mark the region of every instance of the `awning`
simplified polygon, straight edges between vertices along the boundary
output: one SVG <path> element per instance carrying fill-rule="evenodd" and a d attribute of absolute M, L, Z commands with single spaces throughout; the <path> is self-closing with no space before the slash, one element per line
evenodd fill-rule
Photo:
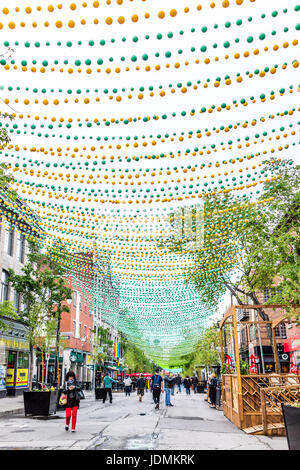
<path fill-rule="evenodd" d="M 49 362 L 55 362 L 55 353 L 50 353 L 49 360 Z M 40 353 L 38 356 L 38 362 L 42 362 L 42 357 Z M 59 362 L 63 362 L 63 356 L 59 356 Z M 46 362 L 45 358 L 45 354 L 44 357 L 44 362 Z"/>

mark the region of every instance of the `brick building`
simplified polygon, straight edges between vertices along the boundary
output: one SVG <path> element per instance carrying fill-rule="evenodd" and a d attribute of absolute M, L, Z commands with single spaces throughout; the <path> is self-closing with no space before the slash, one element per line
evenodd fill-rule
<path fill-rule="evenodd" d="M 258 373 L 262 373 L 275 372 L 275 361 L 273 347 L 271 326 L 267 325 L 249 324 L 238 325 L 239 339 L 240 358 L 250 364 L 250 356 L 254 354 Z M 291 322 L 279 324 L 275 329 L 275 335 L 281 372 L 286 373 L 290 373 L 290 361 L 289 340 L 300 335 L 300 325 Z M 238 321 L 259 321 L 262 319 L 256 309 L 237 309 L 237 315 Z M 276 320 L 283 316 L 285 312 L 282 308 L 266 309 L 270 321 Z M 258 293 L 257 297 L 261 304 L 265 304 L 274 293 L 267 289 L 262 293 Z M 233 340 L 229 332 L 226 342 L 226 352 L 234 361 L 233 344 Z M 250 299 L 246 304 L 251 305 Z M 298 365 L 298 372 L 300 367 Z"/>

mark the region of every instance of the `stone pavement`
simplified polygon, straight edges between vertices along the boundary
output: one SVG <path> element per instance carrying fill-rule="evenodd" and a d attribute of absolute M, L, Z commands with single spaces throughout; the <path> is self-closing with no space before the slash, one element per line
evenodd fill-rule
<path fill-rule="evenodd" d="M 0 418 L 14 414 L 19 414 L 23 412 L 24 408 L 23 395 L 16 397 L 11 397 L 1 398 L 0 401 Z"/>
<path fill-rule="evenodd" d="M 113 395 L 113 404 L 96 401 L 92 392 L 85 392 L 86 399 L 82 401 L 78 414 L 77 432 L 73 433 L 64 431 L 64 411 L 58 411 L 55 417 L 46 420 L 42 419 L 25 418 L 23 413 L 17 416 L 9 416 L 0 418 L 0 449 L 45 449 L 49 450 L 58 449 L 81 450 L 85 449 L 106 450 L 204 450 L 208 449 L 249 450 L 284 450 L 288 448 L 286 438 L 247 435 L 238 429 L 224 417 L 222 411 L 212 410 L 204 400 L 204 394 L 199 394 L 188 396 L 184 394 L 174 394 L 173 401 L 174 407 L 165 407 L 162 397 L 160 410 L 155 411 L 150 392 L 146 393 L 143 402 L 139 403 L 135 392 L 128 398 L 123 394 L 117 393 Z"/>

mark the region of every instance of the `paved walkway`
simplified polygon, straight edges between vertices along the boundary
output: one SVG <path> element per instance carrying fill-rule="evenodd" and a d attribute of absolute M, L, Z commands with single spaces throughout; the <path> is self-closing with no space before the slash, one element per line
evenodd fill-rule
<path fill-rule="evenodd" d="M 23 395 L 16 397 L 11 397 L 1 398 L 0 401 L 0 418 L 3 417 L 14 414 L 18 414 L 23 412 L 24 408 Z"/>
<path fill-rule="evenodd" d="M 82 401 L 78 415 L 78 425 L 75 433 L 64 431 L 64 412 L 59 410 L 53 418 L 45 420 L 41 419 L 25 418 L 23 413 L 17 416 L 10 416 L 0 418 L 0 449 L 60 449 L 129 450 L 197 450 L 216 449 L 241 450 L 279 450 L 287 449 L 287 443 L 286 438 L 276 437 L 272 438 L 263 436 L 249 436 L 239 430 L 225 418 L 222 412 L 210 408 L 204 400 L 204 394 L 192 395 L 188 398 L 184 393 L 173 396 L 174 407 L 166 407 L 162 402 L 160 411 L 155 411 L 150 392 L 146 393 L 143 402 L 139 404 L 136 393 L 127 398 L 121 393 L 114 394 L 112 405 L 108 403 L 104 404 L 100 401 L 95 401 L 94 396 L 91 392 L 85 392 L 86 400 Z"/>

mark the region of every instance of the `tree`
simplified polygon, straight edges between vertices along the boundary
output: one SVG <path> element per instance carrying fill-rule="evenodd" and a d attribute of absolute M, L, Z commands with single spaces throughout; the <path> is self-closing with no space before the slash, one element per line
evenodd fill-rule
<path fill-rule="evenodd" d="M 205 196 L 203 225 L 206 232 L 201 249 L 187 250 L 186 246 L 191 240 L 170 237 L 165 241 L 170 250 L 193 258 L 194 266 L 188 271 L 187 281 L 193 282 L 199 291 L 201 301 L 211 308 L 217 309 L 219 302 L 227 290 L 234 296 L 240 305 L 251 302 L 259 306 L 258 292 L 266 288 L 273 287 L 278 278 L 282 297 L 271 298 L 281 303 L 298 304 L 299 300 L 299 204 L 300 166 L 290 161 L 273 160 L 265 163 L 260 173 L 266 178 L 261 195 L 255 204 L 249 198 L 230 195 L 210 194 Z M 268 320 L 268 314 L 262 309 L 257 310 L 263 320 Z"/>
<path fill-rule="evenodd" d="M 92 356 L 95 361 L 99 363 L 108 359 L 111 347 L 113 346 L 113 342 L 109 338 L 109 332 L 110 332 L 109 328 L 106 329 L 102 327 L 98 327 L 97 329 L 93 331 L 94 335 L 94 339 L 93 352 Z"/>
<path fill-rule="evenodd" d="M 194 351 L 185 357 L 184 372 L 189 375 L 192 375 L 195 370 L 195 367 L 198 365 L 206 367 L 210 367 L 217 364 L 220 364 L 220 340 L 219 329 L 217 325 L 213 325 L 204 331 L 200 339 L 197 343 Z"/>
<path fill-rule="evenodd" d="M 7 301 L 5 301 L 0 303 L 0 332 L 4 332 L 8 330 L 10 326 L 9 320 L 17 320 L 20 318 L 19 317 L 18 313 L 17 313 L 13 302 Z"/>
<path fill-rule="evenodd" d="M 122 336 L 121 341 L 121 345 L 123 352 L 124 362 L 127 367 L 128 373 L 143 372 L 152 372 L 156 366 L 145 354 L 142 350 L 129 340 Z"/>
<path fill-rule="evenodd" d="M 33 368 L 33 353 L 36 342 L 36 338 L 40 337 L 41 328 L 47 330 L 47 324 L 55 319 L 57 324 L 56 341 L 56 355 L 58 356 L 59 341 L 60 319 L 62 312 L 70 312 L 69 307 L 63 303 L 72 296 L 72 290 L 65 286 L 65 282 L 61 275 L 61 267 L 52 263 L 45 254 L 41 253 L 39 244 L 35 242 L 30 244 L 30 251 L 28 255 L 28 261 L 22 269 L 22 274 L 16 274 L 11 268 L 9 271 L 9 280 L 15 291 L 20 294 L 24 309 L 19 315 L 22 322 L 28 329 L 28 335 L 30 355 L 29 385 L 31 388 Z"/>
<path fill-rule="evenodd" d="M 4 162 L 0 162 L 0 188 L 5 188 L 8 196 L 10 199 L 14 199 L 15 195 L 16 197 L 16 192 L 11 189 L 8 188 L 9 184 L 13 181 L 14 181 L 14 177 L 7 172 L 9 165 L 8 165 Z M 11 140 L 5 127 L 0 127 L 0 144 L 2 148 L 6 147 L 7 145 L 10 141 Z M 6 119 L 7 118 L 11 120 L 13 119 L 13 116 L 9 114 L 5 113 L 6 114 L 0 113 L 0 118 Z"/>

